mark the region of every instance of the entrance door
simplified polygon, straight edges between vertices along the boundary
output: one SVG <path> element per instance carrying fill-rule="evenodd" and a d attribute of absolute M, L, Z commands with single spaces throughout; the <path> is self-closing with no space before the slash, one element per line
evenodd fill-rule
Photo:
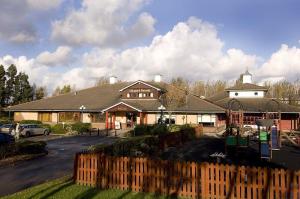
<path fill-rule="evenodd" d="M 137 113 L 133 112 L 126 112 L 126 124 L 127 128 L 133 128 L 137 121 Z"/>

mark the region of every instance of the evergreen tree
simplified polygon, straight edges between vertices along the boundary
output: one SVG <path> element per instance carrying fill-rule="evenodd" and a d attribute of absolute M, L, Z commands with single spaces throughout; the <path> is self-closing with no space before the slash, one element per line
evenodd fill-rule
<path fill-rule="evenodd" d="M 9 66 L 6 73 L 7 77 L 5 93 L 5 103 L 6 105 L 10 105 L 13 104 L 13 97 L 15 94 L 15 82 L 17 73 L 17 69 L 15 65 L 14 66 L 13 64 Z"/>
<path fill-rule="evenodd" d="M 5 106 L 5 96 L 6 80 L 6 73 L 3 65 L 0 65 L 0 106 L 3 107 Z"/>

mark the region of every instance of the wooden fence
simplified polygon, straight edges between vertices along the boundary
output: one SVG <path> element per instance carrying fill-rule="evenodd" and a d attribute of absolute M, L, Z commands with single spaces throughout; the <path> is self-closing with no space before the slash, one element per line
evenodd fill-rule
<path fill-rule="evenodd" d="M 101 188 L 114 188 L 124 190 L 131 190 L 137 192 L 147 192 L 158 193 L 168 195 L 176 195 L 189 198 L 241 198 L 254 199 L 258 198 L 281 199 L 287 198 L 300 199 L 300 171 L 295 172 L 281 169 L 275 169 L 238 166 L 207 163 L 181 162 L 175 162 L 149 159 L 145 158 L 112 157 L 99 154 L 86 154 L 82 153 L 76 155 L 74 166 L 74 176 L 75 182 L 79 184 Z"/>

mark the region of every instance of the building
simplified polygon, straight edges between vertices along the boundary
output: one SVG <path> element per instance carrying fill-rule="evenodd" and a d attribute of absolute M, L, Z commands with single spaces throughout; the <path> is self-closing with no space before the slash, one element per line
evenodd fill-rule
<path fill-rule="evenodd" d="M 299 120 L 300 108 L 298 107 L 289 105 L 278 100 L 266 97 L 266 93 L 268 92 L 268 88 L 254 84 L 253 84 L 252 80 L 252 76 L 247 70 L 242 76 L 242 83 L 238 85 L 228 88 L 224 91 L 216 94 L 208 99 L 215 104 L 220 106 L 229 111 L 226 117 L 235 123 L 239 123 L 239 112 L 242 112 L 243 116 L 243 124 L 249 126 L 256 127 L 255 122 L 257 119 L 268 118 L 281 119 L 281 124 L 280 126 L 282 130 L 286 130 L 288 131 L 300 128 L 300 118 Z"/>
<path fill-rule="evenodd" d="M 118 83 L 116 77 L 111 77 L 109 84 L 82 90 L 71 93 L 30 102 L 9 107 L 7 111 L 14 112 L 14 121 L 29 120 L 39 120 L 43 122 L 55 124 L 55 123 L 83 121 L 81 122 L 91 123 L 94 128 L 106 129 L 123 128 L 121 129 L 131 128 L 137 124 L 157 124 L 161 116 L 161 110 L 158 108 L 164 105 L 163 99 L 171 89 L 180 95 L 184 96 L 184 104 L 179 106 L 166 106 L 166 110 L 163 110 L 163 120 L 167 120 L 169 123 L 182 124 L 202 124 L 210 130 L 214 130 L 220 127 L 225 127 L 225 109 L 204 99 L 202 99 L 192 94 L 187 93 L 183 90 L 174 87 L 161 81 L 161 76 L 157 75 L 154 82 L 148 82 L 140 80 L 133 82 L 124 82 Z"/>

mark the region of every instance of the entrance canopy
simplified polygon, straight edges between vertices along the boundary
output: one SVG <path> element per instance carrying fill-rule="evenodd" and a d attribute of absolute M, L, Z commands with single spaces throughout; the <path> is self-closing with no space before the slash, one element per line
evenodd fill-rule
<path fill-rule="evenodd" d="M 118 103 L 113 105 L 107 108 L 102 110 L 102 112 L 141 112 L 143 111 L 139 109 L 128 104 L 124 102 L 120 102 Z"/>

